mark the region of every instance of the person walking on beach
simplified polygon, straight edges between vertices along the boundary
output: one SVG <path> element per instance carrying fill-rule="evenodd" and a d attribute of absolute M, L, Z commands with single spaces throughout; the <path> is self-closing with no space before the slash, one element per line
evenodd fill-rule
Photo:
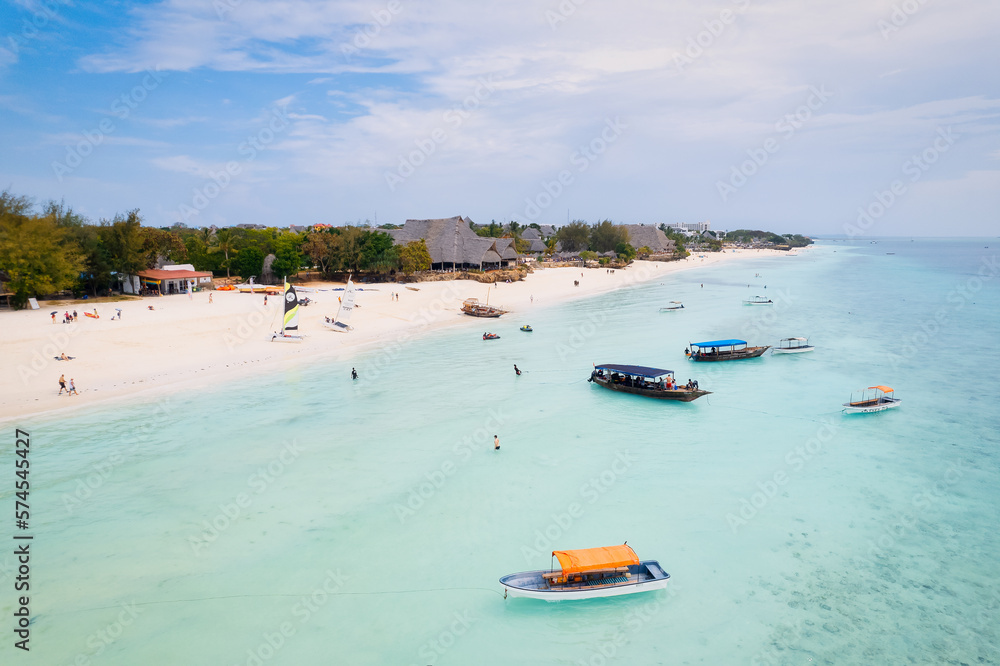
<path fill-rule="evenodd" d="M 495 451 L 499 451 L 500 447 L 499 439 L 497 435 L 494 436 L 494 440 L 495 448 L 494 446 Z"/>
<path fill-rule="evenodd" d="M 264 303 L 263 301 L 264 306 L 267 306 L 267 295 L 265 293 L 264 299 Z"/>
<path fill-rule="evenodd" d="M 213 295 L 211 292 L 209 295 L 209 303 L 212 304 L 213 302 Z"/>
<path fill-rule="evenodd" d="M 65 376 L 61 375 L 59 379 L 60 390 L 58 395 L 61 395 L 64 390 L 67 390 L 66 385 Z"/>
<path fill-rule="evenodd" d="M 67 395 L 79 395 L 76 390 L 74 380 L 71 378 L 69 381 L 68 387 L 68 391 Z"/>
<path fill-rule="evenodd" d="M 51 313 L 52 323 L 54 323 L 56 322 L 56 311 L 54 311 Z"/>

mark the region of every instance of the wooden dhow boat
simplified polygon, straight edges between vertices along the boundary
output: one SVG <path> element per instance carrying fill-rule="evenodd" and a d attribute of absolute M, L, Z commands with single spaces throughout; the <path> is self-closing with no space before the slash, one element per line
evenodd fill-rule
<path fill-rule="evenodd" d="M 853 393 L 850 402 L 842 404 L 846 413 L 870 413 L 883 411 L 901 406 L 901 400 L 894 398 L 894 389 L 888 386 L 876 385 L 863 390 L 859 399 L 855 401 Z"/>
<path fill-rule="evenodd" d="M 693 343 L 689 343 L 689 347 L 684 351 L 691 361 L 725 361 L 760 357 L 770 346 L 760 346 L 748 347 L 746 340 L 728 339 Z"/>
<path fill-rule="evenodd" d="M 490 305 L 481 303 L 475 298 L 469 298 L 464 301 L 462 307 L 462 312 L 467 315 L 471 316 L 489 318 L 497 318 L 509 311 L 499 307 Z"/>
<path fill-rule="evenodd" d="M 815 346 L 807 344 L 808 339 L 804 337 L 792 337 L 780 340 L 778 346 L 772 349 L 772 354 L 790 354 L 810 352 L 815 351 Z"/>
<path fill-rule="evenodd" d="M 677 385 L 673 371 L 643 366 L 611 364 L 603 364 L 595 367 L 588 381 L 612 390 L 640 395 L 653 398 L 689 402 L 711 393 L 698 388 L 697 381 L 684 385 Z"/>
<path fill-rule="evenodd" d="M 559 560 L 559 569 L 533 571 L 510 574 L 499 579 L 505 589 L 504 596 L 531 598 L 549 601 L 576 600 L 617 596 L 664 589 L 670 580 L 670 575 L 654 560 L 640 561 L 632 548 L 626 545 L 575 550 L 553 551 L 551 556 Z"/>

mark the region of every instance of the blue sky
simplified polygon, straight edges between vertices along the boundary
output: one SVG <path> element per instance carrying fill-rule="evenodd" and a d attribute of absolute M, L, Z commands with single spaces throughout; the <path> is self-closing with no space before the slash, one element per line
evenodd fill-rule
<path fill-rule="evenodd" d="M 180 0 L 145 3 L 16 0 L 0 6 L 0 186 L 42 201 L 59 198 L 94 220 L 138 207 L 151 225 L 312 224 L 469 215 L 472 219 L 563 224 L 568 218 L 639 223 L 712 221 L 713 228 L 757 227 L 783 232 L 880 235 L 995 235 L 1000 229 L 1000 5 L 993 0 L 852 0 L 806 3 L 791 0 L 649 1 L 554 0 L 489 2 Z"/>

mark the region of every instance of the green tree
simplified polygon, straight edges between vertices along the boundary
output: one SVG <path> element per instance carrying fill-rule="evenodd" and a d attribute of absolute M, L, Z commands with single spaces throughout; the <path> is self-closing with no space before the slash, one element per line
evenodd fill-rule
<path fill-rule="evenodd" d="M 630 244 L 626 242 L 621 242 L 613 249 L 618 256 L 618 258 L 627 261 L 631 261 L 636 257 L 637 253 L 634 247 Z"/>
<path fill-rule="evenodd" d="M 334 259 L 334 251 L 336 247 L 336 240 L 333 233 L 326 231 L 319 231 L 310 233 L 301 248 L 302 252 L 311 259 L 314 265 L 319 266 L 322 272 L 326 275 L 331 263 Z"/>
<path fill-rule="evenodd" d="M 563 251 L 575 252 L 588 249 L 588 244 L 590 236 L 590 226 L 581 220 L 574 220 L 574 221 L 560 228 L 555 237 L 561 244 Z"/>
<path fill-rule="evenodd" d="M 142 219 L 137 208 L 124 215 L 118 214 L 110 221 L 102 220 L 99 230 L 100 241 L 104 248 L 112 271 L 117 273 L 121 276 L 128 275 L 134 275 L 147 267 L 143 251 L 144 239 L 141 226 Z"/>
<path fill-rule="evenodd" d="M 417 271 L 429 270 L 432 264 L 430 255 L 424 239 L 416 241 L 411 241 L 398 250 L 399 260 L 402 271 L 408 276 Z"/>
<path fill-rule="evenodd" d="M 250 277 L 259 278 L 263 270 L 263 265 L 265 256 L 261 250 L 256 247 L 247 247 L 238 251 L 230 262 L 235 272 L 245 280 L 249 280 Z"/>
<path fill-rule="evenodd" d="M 187 257 L 187 249 L 177 234 L 173 232 L 150 227 L 142 227 L 140 231 L 142 238 L 142 251 L 146 268 L 156 267 L 161 258 L 176 263 L 185 261 Z"/>
<path fill-rule="evenodd" d="M 594 225 L 590 233 L 590 241 L 589 245 L 590 249 L 600 252 L 605 252 L 615 250 L 619 243 L 629 243 L 628 233 L 626 228 L 615 224 L 609 220 L 606 220 Z"/>
<path fill-rule="evenodd" d="M 387 272 L 398 267 L 398 258 L 392 237 L 383 232 L 365 231 L 362 236 L 361 245 L 361 268 L 368 271 L 379 272 Z"/>
<path fill-rule="evenodd" d="M 234 249 L 234 245 L 237 240 L 232 228 L 223 228 L 217 230 L 214 237 L 215 241 L 211 249 L 217 252 L 223 252 L 225 259 L 224 266 L 227 272 L 227 278 L 230 277 L 230 260 L 229 253 Z"/>
<path fill-rule="evenodd" d="M 598 253 L 593 251 L 588 250 L 580 251 L 580 258 L 585 261 L 592 261 L 598 259 Z"/>
<path fill-rule="evenodd" d="M 30 207 L 30 200 L 9 197 L 5 191 L 0 198 L 0 265 L 9 277 L 7 284 L 14 294 L 13 303 L 16 308 L 23 308 L 29 297 L 47 294 L 70 287 L 78 282 L 84 263 L 82 255 L 66 229 L 59 226 L 53 216 L 37 216 L 26 214 L 29 209 L 20 204 L 26 200 Z"/>

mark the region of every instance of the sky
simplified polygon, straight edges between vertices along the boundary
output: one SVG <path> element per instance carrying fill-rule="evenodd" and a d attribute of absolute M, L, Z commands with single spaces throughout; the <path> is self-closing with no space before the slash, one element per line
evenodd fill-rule
<path fill-rule="evenodd" d="M 496 2 L 385 0 L 184 0 L 84 3 L 67 0 L 0 0 L 0 187 L 37 201 L 60 200 L 95 222 L 138 207 L 147 225 L 315 224 L 384 223 L 462 215 L 481 223 L 512 221 L 561 225 L 572 219 L 652 224 L 710 221 L 713 229 L 761 228 L 782 233 L 887 236 L 997 235 L 1000 223 L 1000 4 L 993 0 L 689 0 L 507 0 Z"/>

